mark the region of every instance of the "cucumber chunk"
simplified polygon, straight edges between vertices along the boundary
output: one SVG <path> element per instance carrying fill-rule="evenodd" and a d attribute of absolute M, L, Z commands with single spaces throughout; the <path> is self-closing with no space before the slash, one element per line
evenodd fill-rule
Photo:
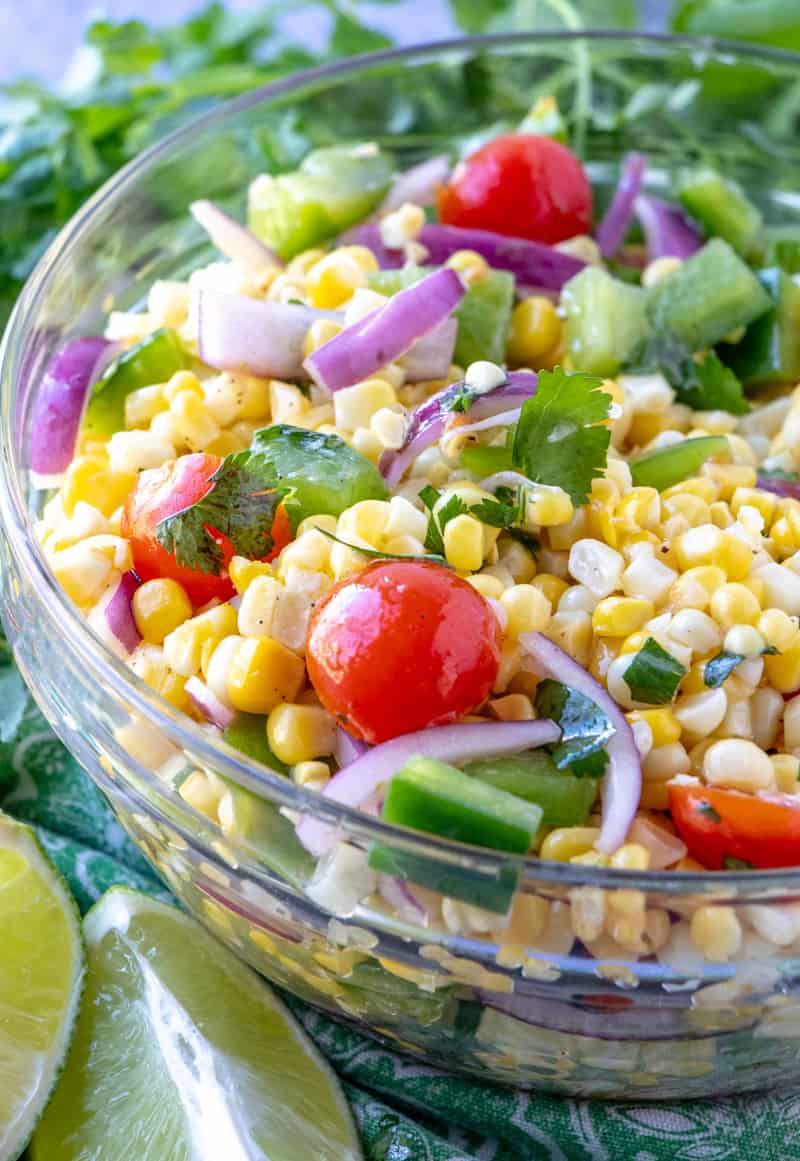
<path fill-rule="evenodd" d="M 748 325 L 767 311 L 772 304 L 769 295 L 755 274 L 737 254 L 729 244 L 720 238 L 714 238 L 648 293 L 648 312 L 655 330 L 668 330 L 693 351 L 700 351 L 711 347 L 737 328 Z"/>
<path fill-rule="evenodd" d="M 192 359 L 173 330 L 162 328 L 153 332 L 117 357 L 105 370 L 92 389 L 84 422 L 85 430 L 100 438 L 106 438 L 125 428 L 125 400 L 131 392 L 143 387 L 165 382 L 177 371 L 189 368 L 192 364 Z"/>
<path fill-rule="evenodd" d="M 565 339 L 576 369 L 581 371 L 604 376 L 612 376 L 652 332 L 647 316 L 647 292 L 639 287 L 627 284 L 613 277 L 599 267 L 588 266 L 564 285 L 561 300 L 566 313 Z"/>
<path fill-rule="evenodd" d="M 776 383 L 795 382 L 800 376 L 800 287 L 783 269 L 773 268 L 760 271 L 757 278 L 771 298 L 772 306 L 768 311 L 751 324 L 743 338 L 738 344 L 726 344 L 720 348 L 719 355 L 749 388 L 759 388 Z"/>
<path fill-rule="evenodd" d="M 741 254 L 745 256 L 749 254 L 763 227 L 763 219 L 759 210 L 751 203 L 738 183 L 723 176 L 713 169 L 695 170 L 683 178 L 678 188 L 678 196 L 683 206 L 704 228 L 705 234 L 722 238 Z"/>
<path fill-rule="evenodd" d="M 237 712 L 231 724 L 223 732 L 224 740 L 236 750 L 282 774 L 288 775 L 291 769 L 273 754 L 268 744 L 266 732 L 267 717 L 265 715 Z"/>
<path fill-rule="evenodd" d="M 465 764 L 463 772 L 503 791 L 539 805 L 542 810 L 542 825 L 549 827 L 583 825 L 597 796 L 598 782 L 591 778 L 579 778 L 557 768 L 550 754 L 543 750 L 536 750 L 510 757 L 494 759 L 478 759 Z"/>

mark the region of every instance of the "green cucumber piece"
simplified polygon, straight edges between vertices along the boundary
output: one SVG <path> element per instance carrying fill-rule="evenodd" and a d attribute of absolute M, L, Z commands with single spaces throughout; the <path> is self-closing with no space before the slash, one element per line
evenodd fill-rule
<path fill-rule="evenodd" d="M 251 230 L 285 260 L 333 236 L 367 216 L 379 203 L 388 189 L 394 172 L 393 161 L 374 144 L 334 146 L 315 150 L 308 154 L 296 172 L 275 177 L 263 176 L 251 184 L 248 196 L 248 224 Z"/>
<path fill-rule="evenodd" d="M 764 251 L 762 264 L 766 267 L 779 267 L 787 273 L 791 275 L 800 273 L 800 224 L 789 224 L 787 225 L 766 227 L 763 232 Z"/>
<path fill-rule="evenodd" d="M 760 212 L 747 197 L 739 184 L 714 170 L 706 168 L 694 171 L 684 176 L 677 189 L 679 199 L 687 211 L 702 225 L 707 236 L 722 238 L 741 254 L 747 256 L 751 251 L 763 227 L 763 219 Z"/>
<path fill-rule="evenodd" d="M 576 370 L 603 376 L 613 376 L 651 334 L 651 327 L 647 317 L 647 291 L 616 279 L 599 267 L 588 266 L 564 285 L 560 301 L 566 313 L 565 337 Z"/>
<path fill-rule="evenodd" d="M 728 243 L 716 237 L 704 245 L 700 250 L 649 292 L 649 315 L 655 329 L 670 331 L 692 351 L 706 350 L 740 327 L 749 325 L 771 307 L 770 296 L 754 273 Z"/>
<path fill-rule="evenodd" d="M 175 372 L 192 366 L 192 358 L 182 345 L 173 330 L 162 328 L 153 332 L 117 357 L 105 370 L 93 387 L 84 422 L 84 430 L 100 438 L 109 438 L 112 434 L 125 428 L 125 400 L 131 392 L 140 388 L 166 382 Z"/>
<path fill-rule="evenodd" d="M 510 859 L 502 865 L 497 877 L 490 877 L 480 871 L 418 856 L 377 842 L 371 847 L 368 862 L 373 870 L 425 887 L 454 899 L 458 899 L 499 914 L 507 913 L 518 884 L 522 866 L 520 859 Z"/>
<path fill-rule="evenodd" d="M 708 458 L 722 454 L 730 449 L 725 436 L 707 436 L 684 440 L 677 444 L 645 454 L 629 464 L 634 486 L 652 487 L 661 491 L 694 475 Z"/>
<path fill-rule="evenodd" d="M 230 797 L 230 811 L 226 823 L 226 833 L 232 842 L 240 843 L 252 852 L 260 862 L 294 886 L 304 885 L 310 878 L 315 868 L 315 861 L 302 845 L 297 837 L 294 826 L 280 811 L 277 806 L 224 778 Z"/>
<path fill-rule="evenodd" d="M 452 314 L 459 323 L 454 354 L 454 361 L 466 368 L 474 361 L 485 360 L 501 364 L 505 362 L 506 343 L 514 301 L 515 276 L 505 271 L 490 271 L 483 279 L 468 289 L 457 309 Z M 417 282 L 436 268 L 408 265 L 401 269 L 375 272 L 369 275 L 369 287 L 390 297 Z"/>
<path fill-rule="evenodd" d="M 223 732 L 224 741 L 244 754 L 282 774 L 288 775 L 290 768 L 275 756 L 268 745 L 266 731 L 267 717 L 263 715 L 237 712 L 232 723 Z"/>
<path fill-rule="evenodd" d="M 759 281 L 770 297 L 772 305 L 768 311 L 751 324 L 739 344 L 728 344 L 720 348 L 720 356 L 749 388 L 760 388 L 774 383 L 795 382 L 800 378 L 800 286 L 783 270 L 776 267 L 757 272 Z"/>
<path fill-rule="evenodd" d="M 505 792 L 539 805 L 542 810 L 542 826 L 550 827 L 583 825 L 597 796 L 598 784 L 595 779 L 578 777 L 558 770 L 551 755 L 546 750 L 536 750 L 510 757 L 494 759 L 479 759 L 463 765 L 463 772 Z"/>
<path fill-rule="evenodd" d="M 460 459 L 461 466 L 479 477 L 484 477 L 492 475 L 498 472 L 513 469 L 512 449 L 505 445 L 474 445 L 463 448 Z"/>

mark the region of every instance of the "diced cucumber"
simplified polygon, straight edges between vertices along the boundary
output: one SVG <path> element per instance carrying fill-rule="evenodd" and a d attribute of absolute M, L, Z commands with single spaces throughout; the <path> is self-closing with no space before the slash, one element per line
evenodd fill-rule
<path fill-rule="evenodd" d="M 747 197 L 738 183 L 712 169 L 701 169 L 687 174 L 680 183 L 677 190 L 680 201 L 692 216 L 702 225 L 707 236 L 722 238 L 741 254 L 745 256 L 749 254 L 763 227 L 763 219 L 760 212 Z"/>
<path fill-rule="evenodd" d="M 469 288 L 453 315 L 459 323 L 453 359 L 464 368 L 474 361 L 485 360 L 501 364 L 505 362 L 506 342 L 514 299 L 515 276 L 505 271 L 490 271 L 487 276 Z M 368 277 L 371 289 L 390 296 L 415 283 L 436 268 L 408 265 L 401 269 L 374 272 Z"/>
<path fill-rule="evenodd" d="M 694 352 L 712 347 L 737 328 L 749 325 L 771 307 L 771 298 L 755 274 L 727 243 L 720 238 L 714 238 L 670 275 L 649 292 L 648 311 L 655 330 L 668 330 Z"/>
<path fill-rule="evenodd" d="M 232 723 L 223 732 L 224 741 L 244 754 L 280 773 L 288 775 L 289 767 L 274 755 L 267 742 L 266 727 L 267 718 L 263 715 L 237 712 Z"/>
<path fill-rule="evenodd" d="M 720 356 L 748 387 L 757 388 L 784 382 L 796 382 L 800 376 L 800 286 L 783 270 L 776 267 L 760 271 L 757 277 L 771 298 L 773 307 L 751 324 L 739 344 L 728 344 L 720 348 Z"/>
<path fill-rule="evenodd" d="M 766 227 L 763 232 L 763 241 L 764 247 L 762 264 L 766 267 L 779 267 L 788 274 L 792 275 L 800 273 L 800 224 L 794 223 L 784 225 Z"/>
<path fill-rule="evenodd" d="M 277 806 L 226 779 L 230 799 L 225 825 L 231 841 L 240 843 L 252 851 L 265 866 L 293 885 L 301 885 L 308 881 L 315 867 L 315 862 L 297 838 L 294 826 L 280 811 Z"/>
<path fill-rule="evenodd" d="M 110 364 L 93 386 L 84 422 L 85 430 L 101 438 L 107 438 L 116 432 L 125 428 L 125 400 L 131 392 L 143 387 L 165 382 L 176 372 L 191 366 L 192 358 L 182 345 L 174 331 L 163 328 L 153 332 L 124 352 Z"/>
<path fill-rule="evenodd" d="M 430 889 L 496 913 L 507 912 L 518 884 L 521 868 L 520 859 L 510 859 L 504 864 L 495 878 L 477 870 L 422 857 L 377 842 L 370 848 L 369 865 L 375 870 Z"/>
<path fill-rule="evenodd" d="M 251 230 L 285 260 L 329 238 L 365 217 L 375 208 L 387 191 L 393 175 L 393 162 L 374 143 L 344 146 L 334 146 L 313 151 L 306 157 L 296 172 L 276 177 L 262 176 L 252 183 L 248 195 L 248 223 Z"/>
<path fill-rule="evenodd" d="M 549 827 L 583 825 L 597 796 L 598 782 L 591 778 L 578 778 L 565 771 L 559 771 L 549 753 L 541 749 L 505 758 L 475 760 L 464 765 L 463 772 L 518 797 L 537 804 L 542 808 L 542 825 Z"/>
<path fill-rule="evenodd" d="M 600 267 L 588 266 L 564 285 L 561 300 L 566 313 L 565 338 L 576 370 L 604 376 L 612 376 L 652 332 L 647 316 L 647 291 L 614 278 Z"/>
<path fill-rule="evenodd" d="M 662 491 L 694 475 L 708 458 L 723 454 L 729 450 L 727 437 L 718 435 L 693 438 L 650 452 L 629 463 L 633 484 L 637 487 L 652 487 Z"/>

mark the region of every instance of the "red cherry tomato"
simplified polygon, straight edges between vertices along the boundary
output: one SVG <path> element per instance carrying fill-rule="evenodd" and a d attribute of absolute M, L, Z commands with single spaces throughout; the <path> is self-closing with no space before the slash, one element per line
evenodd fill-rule
<path fill-rule="evenodd" d="M 192 505 L 205 496 L 211 487 L 211 478 L 222 461 L 218 456 L 194 452 L 169 462 L 159 468 L 141 472 L 135 488 L 128 498 L 123 515 L 121 529 L 123 535 L 130 540 L 135 570 L 143 580 L 165 577 L 180 581 L 195 607 L 202 606 L 212 599 L 227 600 L 234 594 L 234 587 L 227 574 L 227 566 L 234 553 L 233 547 L 227 538 L 211 530 L 222 550 L 225 570 L 222 575 L 214 575 L 177 563 L 173 554 L 163 547 L 156 538 L 156 527 L 162 520 Z M 291 539 L 291 526 L 285 510 L 282 506 L 277 509 L 272 530 L 274 548 L 268 559 L 272 559 Z"/>
<path fill-rule="evenodd" d="M 552 245 L 576 235 L 588 233 L 592 222 L 592 195 L 590 185 L 582 165 L 569 149 L 548 137 L 517 133 L 498 136 L 457 165 L 449 184 L 440 189 L 438 201 L 439 217 L 443 223 L 460 227 L 481 229 L 529 239 Z"/>
<path fill-rule="evenodd" d="M 763 798 L 732 790 L 680 784 L 669 786 L 670 811 L 674 825 L 694 858 L 710 869 L 734 868 L 737 863 L 744 863 L 756 868 L 774 868 L 800 865 L 800 801 L 777 796 Z"/>
<path fill-rule="evenodd" d="M 334 587 L 313 613 L 308 635 L 306 659 L 310 679 L 324 706 L 354 735 L 371 743 L 450 721 L 477 708 L 489 694 L 498 671 L 500 652 L 499 621 L 485 599 L 463 580 L 442 566 L 420 562 L 386 561 L 373 564 Z"/>

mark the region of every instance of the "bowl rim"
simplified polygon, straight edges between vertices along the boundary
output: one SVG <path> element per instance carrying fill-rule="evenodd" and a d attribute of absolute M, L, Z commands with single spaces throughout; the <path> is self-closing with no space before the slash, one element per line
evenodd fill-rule
<path fill-rule="evenodd" d="M 298 785 L 243 755 L 154 692 L 99 638 L 57 582 L 34 535 L 19 477 L 27 470 L 13 461 L 13 390 L 3 391 L 0 454 L 0 521 L 25 578 L 40 600 L 55 607 L 71 649 L 115 695 L 127 701 L 133 710 L 164 729 L 171 741 L 231 780 L 291 810 L 311 814 L 353 835 L 387 843 L 399 840 L 404 849 L 495 875 L 511 862 L 521 870 L 521 883 L 531 878 L 561 886 L 633 887 L 664 894 L 713 893 L 715 898 L 800 888 L 800 868 L 718 872 L 630 871 L 579 866 L 531 857 L 517 857 L 389 824 Z M 378 65 L 392 63 L 432 64 L 440 55 L 523 48 L 539 44 L 602 43 L 661 48 L 677 47 L 730 59 L 726 63 L 750 60 L 800 68 L 800 53 L 766 46 L 744 44 L 717 38 L 603 29 L 499 34 L 429 41 L 338 60 L 260 86 L 193 119 L 144 150 L 108 179 L 61 228 L 24 284 L 0 342 L 0 383 L 15 384 L 32 336 L 31 323 L 54 275 L 69 261 L 98 210 L 109 202 L 119 202 L 131 184 L 199 131 L 203 133 L 254 106 L 317 84 L 362 74 Z M 160 798 L 170 789 L 155 773 L 136 764 Z M 194 812 L 173 792 L 172 805 L 184 811 L 189 826 Z"/>

